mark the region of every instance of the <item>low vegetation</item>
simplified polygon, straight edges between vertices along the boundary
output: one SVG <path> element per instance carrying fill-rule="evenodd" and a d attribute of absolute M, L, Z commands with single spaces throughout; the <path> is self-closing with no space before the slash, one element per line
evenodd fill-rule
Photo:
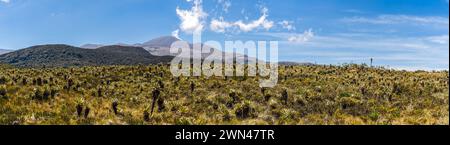
<path fill-rule="evenodd" d="M 296 124 L 300 125 L 307 124 L 323 125 L 338 124 L 374 124 L 378 125 L 393 124 L 449 124 L 449 75 L 448 71 L 432 72 L 419 71 L 413 72 L 388 70 L 383 68 L 372 68 L 362 65 L 326 66 L 283 66 L 279 68 L 280 75 L 278 85 L 274 88 L 259 88 L 258 78 L 254 77 L 172 77 L 168 66 L 160 65 L 148 65 L 144 66 L 111 66 L 64 68 L 17 68 L 5 66 L 0 66 L 0 124 L 40 125 L 51 124 L 73 125 L 82 124 L 168 125 L 239 124 L 261 125 Z"/>

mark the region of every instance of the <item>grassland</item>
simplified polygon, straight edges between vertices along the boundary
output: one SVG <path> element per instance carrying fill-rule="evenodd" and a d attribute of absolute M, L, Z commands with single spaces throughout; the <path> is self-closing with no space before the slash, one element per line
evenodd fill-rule
<path fill-rule="evenodd" d="M 217 124 L 221 125 L 232 124 L 268 125 L 289 124 L 301 125 L 308 124 L 318 125 L 349 124 L 374 124 L 378 125 L 401 124 L 438 124 L 449 125 L 449 75 L 447 71 L 433 72 L 415 71 L 417 72 L 397 71 L 380 68 L 372 68 L 362 65 L 328 66 L 280 66 L 279 84 L 274 88 L 260 88 L 256 77 L 216 77 L 212 78 L 196 77 L 172 77 L 168 66 L 156 65 L 148 66 L 118 66 L 63 68 L 43 68 L 39 69 L 27 68 L 0 67 L 0 124 L 35 125 L 47 125 L 51 124 L 64 125 L 94 124 L 99 125 L 156 125 Z"/>

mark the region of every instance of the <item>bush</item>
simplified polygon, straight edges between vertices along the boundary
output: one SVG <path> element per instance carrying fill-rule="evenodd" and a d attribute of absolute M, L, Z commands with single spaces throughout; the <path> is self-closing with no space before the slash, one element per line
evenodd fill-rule
<path fill-rule="evenodd" d="M 76 108 L 78 117 L 81 117 L 83 109 L 83 105 L 81 104 L 77 104 Z"/>
<path fill-rule="evenodd" d="M 81 117 L 83 112 L 83 108 L 85 104 L 85 102 L 84 98 L 79 98 L 75 100 L 76 106 L 77 116 L 80 117 Z"/>
<path fill-rule="evenodd" d="M 287 105 L 288 103 L 288 93 L 286 89 L 282 92 L 282 95 L 281 100 L 283 101 L 284 105 Z"/>
<path fill-rule="evenodd" d="M 146 109 L 143 114 L 143 117 L 144 121 L 148 122 L 149 120 L 150 122 L 150 114 Z"/>
<path fill-rule="evenodd" d="M 86 106 L 84 113 L 84 117 L 86 120 L 89 116 L 90 111 L 90 107 Z"/>
<path fill-rule="evenodd" d="M 113 110 L 115 115 L 118 115 L 119 114 L 118 109 L 118 104 L 119 106 L 118 100 L 115 100 L 113 101 L 111 106 Z"/>
<path fill-rule="evenodd" d="M 346 110 L 344 109 L 351 109 L 351 108 L 361 104 L 362 102 L 359 100 L 355 98 L 348 97 L 344 97 L 339 100 L 342 108 L 342 109 Z"/>
<path fill-rule="evenodd" d="M 50 94 L 52 98 L 56 97 L 57 93 L 58 95 L 59 89 L 55 87 L 54 87 L 52 88 L 51 89 Z"/>
<path fill-rule="evenodd" d="M 5 99 L 7 98 L 7 90 L 5 86 L 0 86 L 0 98 Z"/>
<path fill-rule="evenodd" d="M 8 80 L 5 76 L 1 76 L 0 79 L 0 85 L 6 84 L 8 81 Z"/>
<path fill-rule="evenodd" d="M 41 89 L 37 88 L 35 88 L 32 95 L 32 99 L 37 100 L 41 100 L 43 97 Z"/>
<path fill-rule="evenodd" d="M 163 109 L 167 108 L 165 106 L 165 102 L 164 98 L 160 97 L 162 98 L 159 98 L 157 102 L 158 106 L 158 111 L 161 112 L 165 110 Z"/>
<path fill-rule="evenodd" d="M 242 103 L 237 106 L 236 105 L 236 109 L 235 113 L 238 118 L 243 119 L 252 118 L 257 117 L 256 110 L 254 106 L 251 102 L 247 101 L 245 101 Z"/>
<path fill-rule="evenodd" d="M 35 88 L 34 91 L 34 93 L 32 95 L 32 99 L 41 101 L 45 101 L 50 99 L 52 94 L 51 95 L 51 91 L 48 87 L 44 89 L 39 88 Z"/>
<path fill-rule="evenodd" d="M 43 93 L 42 97 L 43 95 L 43 100 L 47 100 L 50 99 L 51 95 L 51 91 L 47 88 L 43 90 L 45 91 Z"/>

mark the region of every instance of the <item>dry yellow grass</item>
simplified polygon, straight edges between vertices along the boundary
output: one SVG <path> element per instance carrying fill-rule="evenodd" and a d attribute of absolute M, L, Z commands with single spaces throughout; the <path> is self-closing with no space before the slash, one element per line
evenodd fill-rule
<path fill-rule="evenodd" d="M 395 124 L 419 124 L 423 125 L 436 124 L 449 125 L 448 76 L 448 71 L 436 72 L 417 72 L 395 71 L 358 65 L 334 66 L 281 66 L 279 84 L 274 88 L 267 88 L 263 91 L 259 88 L 257 78 L 233 77 L 226 79 L 222 77 L 205 78 L 201 77 L 187 77 L 173 78 L 169 71 L 168 66 L 154 65 L 152 66 L 119 66 L 31 69 L 22 68 L 0 67 L 0 124 L 66 124 L 70 125 L 85 124 L 107 125 L 112 124 L 158 125 L 187 124 L 252 124 L 265 125 L 280 124 L 357 125 L 374 124 L 378 125 Z M 154 90 L 159 90 L 153 111 L 151 114 Z M 117 115 L 114 111 L 113 102 L 117 102 Z M 282 96 L 285 89 L 287 93 L 287 100 Z M 191 83 L 195 85 L 194 92 L 191 92 Z M 86 108 L 90 111 L 85 118 Z M 80 117 L 77 106 L 81 107 Z"/>

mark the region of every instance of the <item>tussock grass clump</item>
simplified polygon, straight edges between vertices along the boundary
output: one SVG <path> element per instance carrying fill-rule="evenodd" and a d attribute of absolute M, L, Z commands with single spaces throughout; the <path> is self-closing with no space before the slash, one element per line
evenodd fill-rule
<path fill-rule="evenodd" d="M 4 76 L 0 76 L 0 85 L 3 85 L 7 83 L 8 82 L 8 78 L 7 78 Z"/>
<path fill-rule="evenodd" d="M 4 99 L 8 98 L 7 93 L 7 91 L 6 86 L 0 86 L 0 99 Z"/>
<path fill-rule="evenodd" d="M 253 118 L 257 117 L 257 113 L 255 108 L 256 108 L 254 104 L 253 103 L 248 101 L 244 101 L 243 103 L 237 105 L 235 111 L 236 116 L 241 119 Z"/>

